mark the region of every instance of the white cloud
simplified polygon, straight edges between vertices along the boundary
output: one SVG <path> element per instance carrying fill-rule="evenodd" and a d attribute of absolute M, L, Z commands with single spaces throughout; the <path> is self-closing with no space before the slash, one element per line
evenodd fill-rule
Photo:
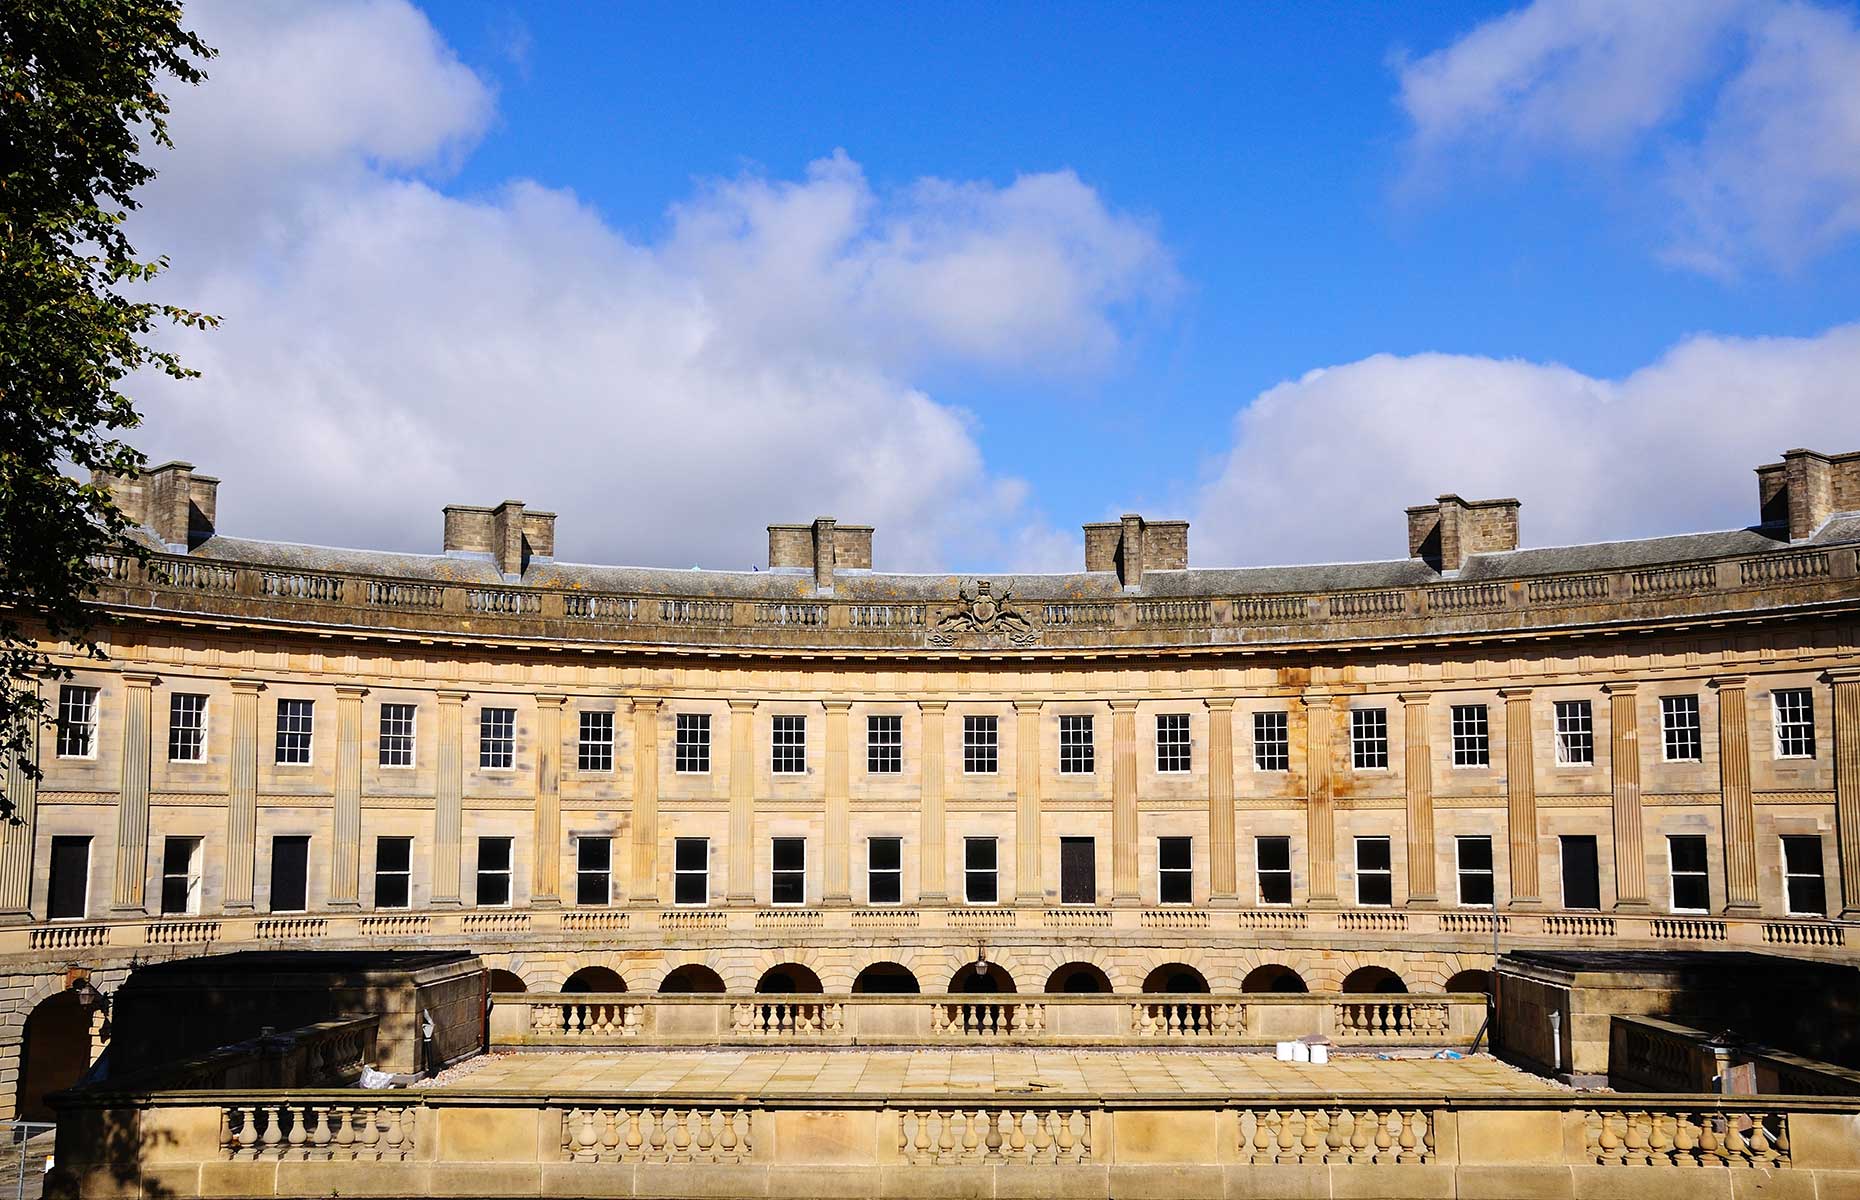
<path fill-rule="evenodd" d="M 1633 0 L 1537 0 L 1529 6 L 1479 25 L 1450 46 L 1400 65 L 1401 101 L 1414 130 L 1414 180 L 1436 184 L 1494 161 L 1517 167 L 1547 155 L 1622 164 L 1630 187 L 1661 195 L 1670 214 L 1658 251 L 1669 261 L 1704 272 L 1726 275 L 1755 265 L 1788 270 L 1860 232 L 1860 31 L 1850 10 L 1788 0 L 1689 0 L 1682 4 L 1648 4 Z"/>
<path fill-rule="evenodd" d="M 136 231 L 141 247 L 175 256 L 161 294 L 224 315 L 220 330 L 181 341 L 204 380 L 145 382 L 141 443 L 153 456 L 181 455 L 222 476 L 221 526 L 229 532 L 331 543 L 437 549 L 440 504 L 518 498 L 560 512 L 558 553 L 571 560 L 748 566 L 763 555 L 762 524 L 826 514 L 877 523 L 881 566 L 975 564 L 1030 550 L 1043 566 L 1075 566 L 1076 538 L 1054 534 L 1031 509 L 1024 484 L 988 470 L 968 417 L 911 385 L 917 371 L 1072 372 L 1116 354 L 1125 310 L 1168 295 L 1174 271 L 1155 234 L 1068 172 L 1021 177 L 1005 185 L 934 180 L 880 193 L 843 152 L 819 160 L 796 182 L 752 176 L 710 183 L 672 208 L 669 233 L 653 243 L 628 239 L 574 194 L 519 179 L 482 197 L 451 196 L 433 182 L 494 120 L 494 98 L 412 7 L 387 0 L 334 5 L 191 4 L 188 16 L 221 52 L 204 87 L 175 97 L 174 140 Z"/>
<path fill-rule="evenodd" d="M 1234 443 L 1195 505 L 1195 559 L 1200 564 L 1334 561 L 1402 558 L 1406 552 L 1404 508 L 1450 491 L 1472 498 L 1515 496 L 1523 502 L 1521 525 L 1524 545 L 1552 545 L 1745 526 L 1755 522 L 1758 510 L 1753 468 L 1798 445 L 1834 452 L 1860 449 L 1860 405 L 1853 404 L 1853 381 L 1860 378 L 1860 323 L 1805 339 L 1693 337 L 1621 380 L 1600 380 L 1557 365 L 1450 355 L 1380 356 L 1313 372 L 1264 392 L 1235 418 Z"/>

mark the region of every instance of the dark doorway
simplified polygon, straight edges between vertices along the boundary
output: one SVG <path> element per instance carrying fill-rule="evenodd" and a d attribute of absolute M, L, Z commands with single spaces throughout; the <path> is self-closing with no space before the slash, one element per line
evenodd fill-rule
<path fill-rule="evenodd" d="M 878 962 L 869 965 L 860 972 L 853 982 L 852 989 L 853 994 L 917 994 L 921 991 L 918 980 L 909 969 L 895 962 Z"/>
<path fill-rule="evenodd" d="M 1103 971 L 1092 963 L 1074 962 L 1060 966 L 1050 975 L 1044 990 L 1050 994 L 1109 994 L 1113 990 L 1110 981 Z"/>
<path fill-rule="evenodd" d="M 27 1018 L 22 1034 L 20 1071 L 16 1102 L 19 1119 L 48 1122 L 54 1118 L 44 1099 L 48 1094 L 74 1086 L 89 1067 L 90 1035 L 90 1013 L 80 1003 L 74 993 L 65 990 L 41 1002 Z"/>
<path fill-rule="evenodd" d="M 1062 904 L 1096 904 L 1095 839 L 1088 837 L 1061 837 L 1060 842 L 1060 897 Z"/>
<path fill-rule="evenodd" d="M 716 972 L 705 966 L 694 964 L 688 964 L 672 970 L 662 981 L 658 990 L 663 993 L 708 994 L 723 994 L 726 990 L 723 980 Z"/>
<path fill-rule="evenodd" d="M 1566 909 L 1579 910 L 1597 910 L 1601 908 L 1597 843 L 1595 836 L 1565 836 L 1560 839 L 1563 882 L 1563 904 Z"/>

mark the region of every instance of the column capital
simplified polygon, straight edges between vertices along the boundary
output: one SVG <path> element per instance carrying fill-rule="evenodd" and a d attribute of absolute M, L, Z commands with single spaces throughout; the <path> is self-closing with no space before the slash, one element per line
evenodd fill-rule
<path fill-rule="evenodd" d="M 337 685 L 335 690 L 339 698 L 352 699 L 359 699 L 370 691 L 367 687 L 358 685 Z"/>
<path fill-rule="evenodd" d="M 1851 684 L 1860 683 L 1860 667 L 1844 667 L 1840 668 L 1832 668 L 1825 672 L 1823 678 L 1832 685 Z"/>
<path fill-rule="evenodd" d="M 262 681 L 257 680 L 235 679 L 230 681 L 230 687 L 237 694 L 255 694 L 266 689 L 266 684 Z"/>
<path fill-rule="evenodd" d="M 121 676 L 122 680 L 131 687 L 148 688 L 160 683 L 162 678 L 157 674 L 148 672 L 124 672 Z"/>
<path fill-rule="evenodd" d="M 1336 697 L 1333 693 L 1321 691 L 1307 691 L 1300 694 L 1298 700 L 1309 708 L 1327 708 L 1331 707 Z"/>
<path fill-rule="evenodd" d="M 1139 706 L 1141 701 L 1133 699 L 1114 699 L 1106 702 L 1113 712 L 1134 712 Z"/>
<path fill-rule="evenodd" d="M 829 714 L 836 713 L 845 713 L 849 711 L 853 704 L 852 700 L 834 699 L 821 701 L 824 708 Z"/>
<path fill-rule="evenodd" d="M 1232 711 L 1236 704 L 1236 698 L 1229 696 L 1205 698 L 1205 703 L 1210 712 Z"/>
<path fill-rule="evenodd" d="M 1037 714 L 1043 711 L 1044 701 L 1040 700 L 1017 699 L 1012 701 L 1014 707 L 1017 713 L 1024 714 L 1030 713 Z"/>
<path fill-rule="evenodd" d="M 1531 696 L 1534 689 L 1527 687 L 1521 688 L 1505 688 L 1498 691 L 1499 697 L 1509 702 L 1526 700 Z"/>
<path fill-rule="evenodd" d="M 1398 701 L 1405 706 L 1418 705 L 1425 705 L 1430 703 L 1433 695 L 1431 692 L 1420 693 L 1412 692 L 1402 692 L 1397 694 Z"/>
<path fill-rule="evenodd" d="M 566 704 L 568 697 L 562 694 L 545 693 L 535 695 L 534 701 L 540 708 L 561 708 Z"/>
<path fill-rule="evenodd" d="M 1708 686 L 1715 690 L 1741 690 L 1747 688 L 1748 678 L 1742 675 L 1728 676 L 1712 677 L 1708 682 Z"/>
<path fill-rule="evenodd" d="M 440 689 L 435 694 L 442 704 L 451 705 L 460 705 L 471 695 L 468 691 L 453 689 Z"/>
<path fill-rule="evenodd" d="M 946 700 L 919 699 L 916 703 L 921 712 L 929 713 L 930 712 L 941 713 L 946 711 L 950 702 Z"/>
<path fill-rule="evenodd" d="M 1633 695 L 1637 694 L 1641 685 L 1637 680 L 1627 682 L 1611 682 L 1603 684 L 1601 689 L 1605 695 Z"/>
<path fill-rule="evenodd" d="M 655 713 L 663 706 L 663 698 L 648 696 L 631 698 L 632 711 L 637 714 L 648 714 Z"/>
<path fill-rule="evenodd" d="M 738 698 L 730 698 L 726 702 L 732 715 L 743 714 L 753 714 L 760 702 L 754 699 Z"/>

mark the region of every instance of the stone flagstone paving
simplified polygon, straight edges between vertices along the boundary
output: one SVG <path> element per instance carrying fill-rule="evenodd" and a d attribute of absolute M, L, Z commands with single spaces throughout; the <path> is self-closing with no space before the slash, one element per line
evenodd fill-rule
<path fill-rule="evenodd" d="M 1041 1049 L 874 1051 L 653 1050 L 594 1052 L 527 1052 L 488 1055 L 447 1073 L 436 1086 L 466 1089 L 508 1089 L 527 1093 L 622 1092 L 639 1094 L 694 1093 L 760 1096 L 1012 1095 L 1045 1092 L 1077 1095 L 1162 1097 L 1216 1094 L 1422 1094 L 1537 1095 L 1562 1089 L 1484 1055 L 1448 1061 L 1422 1057 L 1382 1060 L 1369 1055 L 1339 1055 L 1323 1066 L 1282 1062 L 1259 1052 Z"/>

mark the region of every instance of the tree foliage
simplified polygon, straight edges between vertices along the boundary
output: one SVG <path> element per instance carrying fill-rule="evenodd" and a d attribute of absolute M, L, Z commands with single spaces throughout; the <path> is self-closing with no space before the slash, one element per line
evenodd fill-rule
<path fill-rule="evenodd" d="M 150 144 L 169 145 L 165 84 L 196 84 L 212 51 L 182 26 L 179 0 L 5 0 L 0 5 L 0 755 L 38 778 L 31 743 L 50 708 L 39 681 L 63 675 L 41 649 L 41 635 L 100 657 L 88 605 L 99 575 L 94 556 L 118 548 L 126 522 L 104 488 L 88 481 L 94 471 L 133 473 L 144 465 L 140 455 L 116 435 L 139 423 L 132 400 L 120 389 L 129 375 L 145 368 L 181 378 L 194 374 L 172 353 L 153 345 L 150 334 L 162 322 L 203 329 L 213 317 L 146 298 L 143 288 L 167 263 L 139 259 L 124 230 L 136 191 L 155 174 L 139 155 Z M 11 814 L 14 799 L 0 789 L 0 814 Z"/>

